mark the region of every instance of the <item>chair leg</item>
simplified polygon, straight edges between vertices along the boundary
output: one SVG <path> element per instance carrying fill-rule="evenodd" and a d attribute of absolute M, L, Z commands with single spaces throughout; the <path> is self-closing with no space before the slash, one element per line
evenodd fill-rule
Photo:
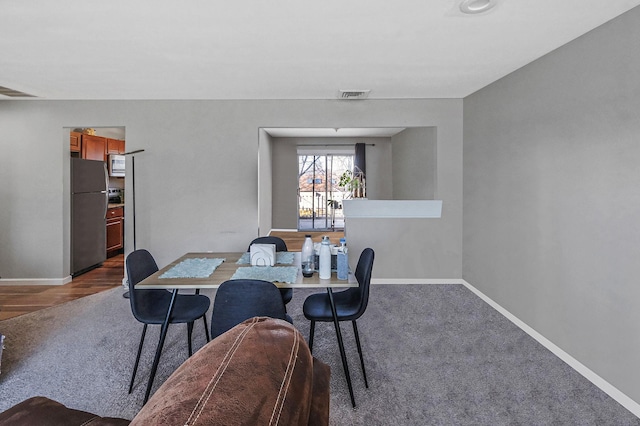
<path fill-rule="evenodd" d="M 131 394 L 135 378 L 139 364 L 142 349 L 147 329 L 147 324 L 144 324 L 144 325 L 139 345 L 132 375 L 130 382 L 129 391 L 128 393 Z"/>
<path fill-rule="evenodd" d="M 354 319 L 352 322 L 353 325 L 354 333 L 357 345 L 357 348 L 360 358 L 361 365 L 365 383 L 365 387 L 368 388 L 368 384 L 363 357 L 357 326 L 356 322 Z"/>
<path fill-rule="evenodd" d="M 149 398 L 152 387 L 155 377 L 161 354 L 165 341 L 168 328 L 168 323 L 162 324 L 162 326 L 158 343 L 155 354 L 154 359 L 149 377 L 145 394 L 143 402 L 143 405 L 146 404 Z"/>
<path fill-rule="evenodd" d="M 352 384 L 348 367 L 348 363 L 345 350 L 338 317 L 337 315 L 333 293 L 331 287 L 327 287 L 327 292 L 331 308 L 333 320 L 339 347 L 341 358 L 349 392 L 353 408 L 356 408 L 355 398 L 354 396 Z"/>
<path fill-rule="evenodd" d="M 188 352 L 190 358 L 192 355 L 192 334 L 193 330 L 194 322 L 190 322 L 187 324 L 188 340 Z"/>
<path fill-rule="evenodd" d="M 174 289 L 172 292 L 172 296 L 169 305 L 166 316 L 161 328 L 159 341 L 156 350 L 145 395 L 143 402 L 143 405 L 147 403 L 150 395 L 153 383 L 161 355 L 162 349 L 165 341 L 170 319 L 173 309 L 177 295 L 178 290 Z"/>
<path fill-rule="evenodd" d="M 309 343 L 309 347 L 311 354 L 312 352 L 313 345 L 315 326 L 315 321 L 311 320 L 310 323 Z"/>
<path fill-rule="evenodd" d="M 210 337 L 209 330 L 206 317 L 206 313 L 205 315 L 203 315 L 204 328 L 205 328 L 206 341 L 208 342 L 211 340 Z"/>

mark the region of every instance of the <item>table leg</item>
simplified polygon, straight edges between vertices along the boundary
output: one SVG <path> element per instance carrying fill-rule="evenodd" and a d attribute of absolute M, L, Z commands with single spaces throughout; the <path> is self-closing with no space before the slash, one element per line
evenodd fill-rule
<path fill-rule="evenodd" d="M 150 394 L 152 386 L 159 362 L 160 357 L 166 336 L 169 324 L 170 319 L 177 295 L 178 291 L 177 289 L 172 290 L 172 295 L 168 309 L 166 317 L 162 325 L 160 336 L 160 339 L 157 346 L 155 356 L 150 375 L 143 403 L 144 405 L 148 401 Z"/>
<path fill-rule="evenodd" d="M 354 408 L 356 407 L 354 395 L 351 380 L 345 351 L 339 323 L 336 310 L 332 289 L 328 286 L 327 290 L 333 317 L 341 357 L 350 396 L 352 404 Z"/>

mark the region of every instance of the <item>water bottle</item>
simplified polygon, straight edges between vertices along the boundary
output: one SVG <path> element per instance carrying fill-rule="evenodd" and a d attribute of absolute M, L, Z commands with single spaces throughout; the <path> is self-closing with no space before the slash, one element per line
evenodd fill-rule
<path fill-rule="evenodd" d="M 305 239 L 302 247 L 301 254 L 301 262 L 304 276 L 310 276 L 313 274 L 314 266 L 314 246 L 310 235 L 305 235 Z M 304 274 L 305 270 L 307 274 Z"/>
<path fill-rule="evenodd" d="M 331 254 L 330 241 L 328 236 L 324 236 L 322 240 L 319 256 L 319 279 L 331 279 Z"/>
<path fill-rule="evenodd" d="M 341 246 L 338 250 L 337 257 L 337 278 L 340 280 L 348 280 L 348 269 L 349 271 L 347 252 L 346 242 L 345 238 L 341 238 L 340 241 Z"/>

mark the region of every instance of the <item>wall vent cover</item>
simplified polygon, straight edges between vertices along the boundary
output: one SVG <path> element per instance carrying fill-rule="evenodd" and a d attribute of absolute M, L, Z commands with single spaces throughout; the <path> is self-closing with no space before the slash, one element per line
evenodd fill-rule
<path fill-rule="evenodd" d="M 6 96 L 9 97 L 37 97 L 33 95 L 32 95 L 12 89 L 6 87 L 0 86 L 0 95 Z"/>
<path fill-rule="evenodd" d="M 338 97 L 338 99 L 349 100 L 353 100 L 364 99 L 368 98 L 370 91 L 371 90 L 339 90 Z"/>

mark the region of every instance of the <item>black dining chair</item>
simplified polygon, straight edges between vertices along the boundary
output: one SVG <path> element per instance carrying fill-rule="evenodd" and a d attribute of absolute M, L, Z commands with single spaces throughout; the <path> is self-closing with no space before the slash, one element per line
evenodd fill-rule
<path fill-rule="evenodd" d="M 279 290 L 272 282 L 260 280 L 244 279 L 224 281 L 217 290 L 214 301 L 211 322 L 211 337 L 214 338 L 220 335 L 246 320 L 258 316 L 265 316 L 285 320 L 293 324 L 291 317 L 287 315 L 284 306 Z"/>
<path fill-rule="evenodd" d="M 172 297 L 172 292 L 166 290 L 156 289 L 143 290 L 136 288 L 137 284 L 159 270 L 152 255 L 146 249 L 138 249 L 129 254 L 126 259 L 126 267 L 129 286 L 129 298 L 132 312 L 136 320 L 144 324 L 128 392 L 131 393 L 138 367 L 148 324 L 160 325 L 164 324 Z M 177 294 L 170 319 L 169 324 L 187 323 L 188 351 L 190 357 L 193 353 L 192 346 L 192 333 L 195 320 L 202 318 L 204 322 L 205 331 L 207 342 L 210 340 L 206 314 L 210 306 L 210 299 L 206 296 L 193 294 L 187 295 Z M 152 368 L 144 402 L 147 401 L 156 371 Z M 161 332 L 161 339 L 156 349 L 156 358 L 160 357 L 163 341 Z"/>
<path fill-rule="evenodd" d="M 362 316 L 366 310 L 368 303 L 372 269 L 375 255 L 373 249 L 365 248 L 361 254 L 356 267 L 355 276 L 359 285 L 340 292 L 332 293 L 338 322 L 345 321 L 352 321 L 354 333 L 365 383 L 368 389 L 368 384 L 356 320 Z M 328 293 L 317 293 L 309 296 L 305 299 L 303 306 L 303 315 L 310 320 L 309 349 L 312 350 L 316 322 L 335 322 Z M 343 346 L 341 334 L 337 328 L 336 329 L 339 345 Z M 347 374 L 346 359 L 343 358 L 343 365 Z M 346 377 L 350 388 L 350 378 Z M 352 395 L 351 395 L 353 405 L 356 406 Z"/>
<path fill-rule="evenodd" d="M 284 252 L 288 251 L 287 246 L 283 239 L 273 236 L 266 236 L 262 237 L 258 237 L 251 242 L 247 251 L 250 251 L 250 246 L 253 244 L 275 244 L 276 248 L 276 252 Z M 284 303 L 285 305 L 289 303 L 292 299 L 293 295 L 293 288 L 283 288 L 279 289 Z"/>

